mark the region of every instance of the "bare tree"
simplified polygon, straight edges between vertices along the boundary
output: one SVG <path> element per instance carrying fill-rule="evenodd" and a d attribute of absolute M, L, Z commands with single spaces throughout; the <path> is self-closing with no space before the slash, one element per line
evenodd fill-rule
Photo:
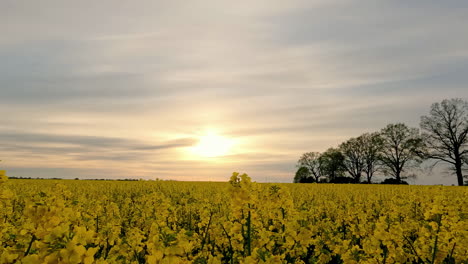
<path fill-rule="evenodd" d="M 468 135 L 468 102 L 461 99 L 447 99 L 439 103 L 433 103 L 428 116 L 421 116 L 420 128 L 424 131 L 423 136 L 428 149 L 428 157 L 432 159 L 449 163 L 455 171 L 457 178 L 458 185 L 463 186 L 463 166 L 468 164 Z"/>
<path fill-rule="evenodd" d="M 421 155 L 424 151 L 424 145 L 422 139 L 419 135 L 419 130 L 415 128 L 410 128 L 401 122 L 396 124 L 390 124 L 381 130 L 382 146 L 380 160 L 387 173 L 388 173 L 395 178 L 397 182 L 401 182 L 402 174 L 407 168 L 419 165 L 423 160 Z"/>
<path fill-rule="evenodd" d="M 319 152 L 307 152 L 302 155 L 298 161 L 297 167 L 301 168 L 302 167 L 307 168 L 312 177 L 314 177 L 315 182 L 319 182 L 320 178 L 325 175 L 323 175 L 323 166 L 321 158 L 320 159 L 321 155 Z"/>
<path fill-rule="evenodd" d="M 379 133 L 375 132 L 376 133 L 366 133 L 360 136 L 362 143 L 363 152 L 364 158 L 364 162 L 363 172 L 366 174 L 367 182 L 371 183 L 374 175 L 379 169 L 379 164 L 380 152 L 382 148 L 383 141 Z"/>
<path fill-rule="evenodd" d="M 363 137 L 358 137 L 356 138 L 352 138 L 343 143 L 339 147 L 339 149 L 342 153 L 344 158 L 343 163 L 344 167 L 346 170 L 354 180 L 355 183 L 359 183 L 365 165 L 364 162 L 365 155 L 363 143 Z"/>

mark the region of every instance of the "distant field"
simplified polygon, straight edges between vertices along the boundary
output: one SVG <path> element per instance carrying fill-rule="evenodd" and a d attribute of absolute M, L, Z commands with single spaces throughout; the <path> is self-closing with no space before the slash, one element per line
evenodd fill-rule
<path fill-rule="evenodd" d="M 467 187 L 309 184 L 267 184 L 251 183 L 247 176 L 234 175 L 229 182 L 221 183 L 199 182 L 139 181 L 31 180 L 9 180 L 1 184 L 0 263 L 236 263 L 468 263 L 468 191 Z"/>

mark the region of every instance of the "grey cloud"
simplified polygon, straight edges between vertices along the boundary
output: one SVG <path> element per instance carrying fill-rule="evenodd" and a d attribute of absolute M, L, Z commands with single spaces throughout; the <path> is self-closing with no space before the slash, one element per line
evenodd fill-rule
<path fill-rule="evenodd" d="M 74 168 L 52 167 L 8 167 L 7 175 L 14 177 L 21 177 L 44 178 L 55 178 L 72 179 L 76 178 L 87 179 L 104 179 L 102 178 L 112 179 L 125 178 L 126 175 L 120 172 L 109 169 L 87 168 Z"/>
<path fill-rule="evenodd" d="M 106 153 L 100 154 L 87 153 L 83 154 L 77 154 L 72 156 L 73 159 L 77 161 L 105 161 L 109 162 L 110 161 L 114 162 L 127 161 L 125 162 L 131 161 L 135 161 L 144 162 L 146 159 L 147 153 Z"/>
<path fill-rule="evenodd" d="M 364 1 L 357 2 L 353 1 L 341 1 L 317 7 L 294 9 L 277 16 L 269 17 L 269 21 L 275 28 L 278 34 L 278 41 L 287 41 L 292 44 L 301 44 L 308 45 L 315 41 L 328 43 L 345 47 L 356 47 L 363 44 L 360 50 L 365 51 L 364 47 L 368 47 L 377 44 L 402 43 L 415 40 L 422 35 L 437 34 L 442 35 L 462 29 L 462 25 L 456 23 L 467 20 L 465 14 L 468 8 L 467 4 L 460 1 L 452 1 L 446 2 L 442 5 L 437 1 L 412 2 L 400 1 L 386 2 Z M 440 27 L 444 27 L 447 31 L 439 31 Z M 408 38 L 400 38 L 396 36 L 404 36 Z M 453 35 L 453 37 L 462 37 Z"/>
<path fill-rule="evenodd" d="M 160 144 L 151 144 L 135 140 L 120 138 L 89 136 L 77 136 L 54 134 L 14 132 L 0 132 L 0 150 L 5 153 L 11 152 L 22 153 L 45 156 L 50 155 L 66 155 L 77 160 L 136 160 L 144 158 L 156 151 L 162 151 L 175 148 L 192 146 L 195 142 L 195 139 L 185 138 L 163 142 Z M 52 144 L 63 144 L 58 146 Z"/>
<path fill-rule="evenodd" d="M 260 162 L 252 164 L 241 166 L 238 169 L 242 171 L 251 171 L 255 170 L 258 171 L 263 169 L 264 170 L 274 171 L 278 173 L 291 173 L 294 169 L 296 160 L 292 159 L 288 160 L 287 160 L 280 162 L 276 161 L 266 162 Z"/>
<path fill-rule="evenodd" d="M 133 149 L 136 150 L 152 150 L 167 149 L 172 148 L 183 147 L 192 146 L 196 144 L 197 140 L 193 138 L 183 138 L 181 139 L 169 141 L 163 144 L 159 145 L 150 145 L 134 147 Z"/>
<path fill-rule="evenodd" d="M 95 52 L 87 52 L 79 44 L 68 41 L 51 41 L 44 43 L 32 43 L 6 48 L 0 48 L 0 102 L 7 104 L 36 104 L 64 103 L 90 101 L 95 103 L 102 102 L 116 102 L 131 99 L 141 99 L 151 97 L 165 97 L 171 94 L 175 94 L 179 91 L 163 85 L 157 78 L 158 72 L 153 72 L 152 76 L 153 80 L 149 83 L 144 73 L 136 73 L 127 68 L 127 72 L 111 69 L 100 72 L 92 69 L 103 63 L 93 57 Z M 74 53 L 84 53 L 76 62 L 72 59 L 78 55 Z M 83 57 L 90 57 L 89 62 L 83 61 Z"/>
<path fill-rule="evenodd" d="M 297 10 L 271 19 L 273 42 L 277 41 L 278 47 L 314 48 L 318 47 L 322 51 L 319 55 L 320 62 L 319 67 L 343 79 L 355 78 L 363 80 L 398 80 L 418 77 L 434 70 L 453 59 L 453 54 L 464 55 L 466 60 L 466 46 L 468 42 L 463 25 L 467 23 L 465 14 L 468 6 L 464 3 L 462 8 L 456 8 L 450 4 L 441 9 L 438 3 L 427 1 L 408 8 L 407 3 L 397 2 L 385 2 L 365 1 L 358 3 L 352 1 L 332 4 L 325 8 Z"/>
<path fill-rule="evenodd" d="M 51 155 L 62 155 L 70 153 L 82 152 L 86 152 L 86 148 L 78 146 L 79 147 L 54 147 L 36 146 L 29 144 L 21 144 L 21 142 L 14 143 L 10 143 L 0 140 L 1 144 L 0 147 L 0 151 L 6 153 L 17 153 L 28 154 Z"/>
<path fill-rule="evenodd" d="M 346 1 L 285 1 L 260 0 L 246 4 L 229 1 L 183 2 L 144 1 L 139 3 L 120 1 L 40 1 L 5 0 L 0 4 L 0 108 L 7 116 L 0 126 L 0 148 L 2 156 L 67 155 L 78 162 L 101 161 L 104 166 L 115 161 L 127 161 L 151 172 L 151 167 L 146 164 L 148 156 L 195 144 L 195 139 L 189 138 L 166 142 L 154 142 L 118 137 L 124 129 L 118 122 L 131 123 L 136 134 L 159 133 L 147 124 L 152 119 L 163 133 L 190 134 L 207 126 L 218 126 L 232 137 L 257 136 L 279 152 L 291 153 L 333 145 L 343 138 L 378 129 L 389 122 L 402 121 L 417 127 L 419 116 L 427 111 L 430 103 L 449 97 L 468 97 L 466 90 L 468 36 L 465 32 L 467 3 L 460 1 Z M 180 179 L 193 168 L 193 174 L 211 172 L 220 174 L 238 166 L 262 176 L 269 175 L 275 180 L 290 179 L 294 169 L 289 166 L 298 157 L 264 156 L 262 150 L 250 149 L 252 156 L 234 156 L 229 158 L 241 162 L 221 167 L 180 161 L 175 157 L 168 157 L 173 163 L 161 160 L 157 171 Z M 71 136 L 60 133 L 76 128 L 99 132 L 93 136 Z M 43 173 L 93 175 L 91 171 L 60 170 L 50 171 L 46 168 Z M 120 130 L 109 133 L 108 123 Z M 51 131 L 36 134 L 30 131 Z M 32 168 L 23 173 L 33 173 Z"/>
<path fill-rule="evenodd" d="M 18 103 L 49 103 L 78 101 L 93 99 L 93 100 L 100 99 L 101 101 L 107 99 L 119 99 L 144 96 L 149 93 L 141 89 L 127 89 L 131 85 L 136 85 L 140 82 L 137 76 L 119 73 L 96 76 L 70 77 L 69 78 L 53 77 L 46 79 L 13 80 L 0 82 L 3 87 L 1 101 L 5 103 L 9 103 L 13 102 Z"/>
<path fill-rule="evenodd" d="M 82 146 L 105 147 L 119 146 L 129 144 L 130 142 L 129 140 L 120 138 L 104 137 L 94 136 L 75 136 L 55 134 L 36 133 L 18 132 L 0 132 L 0 140 L 6 142 L 38 143 L 53 143 L 72 144 Z"/>

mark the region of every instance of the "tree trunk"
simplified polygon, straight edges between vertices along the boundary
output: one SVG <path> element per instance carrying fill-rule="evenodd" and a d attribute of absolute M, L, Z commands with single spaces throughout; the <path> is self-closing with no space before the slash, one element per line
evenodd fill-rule
<path fill-rule="evenodd" d="M 395 173 L 395 177 L 398 183 L 401 183 L 401 175 L 400 177 L 401 171 L 397 169 Z"/>
<path fill-rule="evenodd" d="M 370 173 L 366 173 L 368 183 L 371 184 L 371 180 L 372 176 Z"/>
<path fill-rule="evenodd" d="M 462 163 L 460 158 L 456 158 L 456 162 L 455 167 L 457 178 L 458 184 L 459 186 L 463 186 L 464 184 L 463 180 L 462 167 Z"/>
<path fill-rule="evenodd" d="M 360 181 L 361 175 L 361 173 L 358 173 L 356 176 L 355 181 L 357 183 L 361 182 Z"/>

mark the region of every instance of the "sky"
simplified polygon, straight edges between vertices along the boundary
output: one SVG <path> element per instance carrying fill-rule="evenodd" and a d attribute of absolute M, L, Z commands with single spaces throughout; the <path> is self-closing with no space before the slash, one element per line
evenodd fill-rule
<path fill-rule="evenodd" d="M 41 1 L 1 0 L 0 8 L 0 164 L 11 176 L 77 178 L 125 178 L 227 181 L 233 171 L 248 173 L 255 181 L 292 182 L 297 161 L 302 152 L 323 151 L 359 134 L 379 130 L 389 123 L 402 122 L 417 128 L 421 116 L 428 113 L 431 104 L 447 98 L 468 98 L 468 1 L 373 1 L 327 0 L 177 1 L 125 1 L 121 0 L 83 1 Z M 193 150 L 203 136 L 212 132 L 234 142 L 227 155 L 209 158 L 194 155 Z M 433 171 L 415 179 L 416 184 L 456 184 L 455 176 Z"/>

